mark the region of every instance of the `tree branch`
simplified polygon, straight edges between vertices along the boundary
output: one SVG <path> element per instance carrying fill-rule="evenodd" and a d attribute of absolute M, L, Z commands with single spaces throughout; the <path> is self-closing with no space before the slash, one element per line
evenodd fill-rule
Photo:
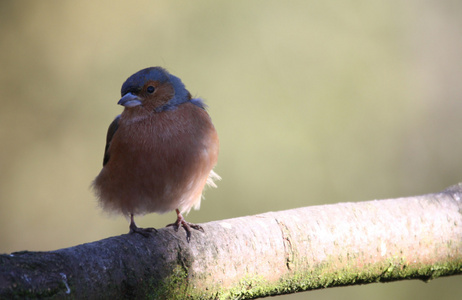
<path fill-rule="evenodd" d="M 204 224 L 205 234 L 195 231 L 188 245 L 182 232 L 176 233 L 170 228 L 163 228 L 148 238 L 135 234 L 127 234 L 73 247 L 47 252 L 19 252 L 0 256 L 0 298 L 43 297 L 108 299 L 132 298 L 195 299 L 238 298 L 245 299 L 328 287 L 408 279 L 428 279 L 462 273 L 462 183 L 440 192 L 421 196 L 366 202 L 316 206 L 212 222 Z"/>

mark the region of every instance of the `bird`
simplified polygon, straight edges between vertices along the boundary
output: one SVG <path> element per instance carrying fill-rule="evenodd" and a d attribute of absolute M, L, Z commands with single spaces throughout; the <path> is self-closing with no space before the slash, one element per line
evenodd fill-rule
<path fill-rule="evenodd" d="M 180 79 L 161 67 L 150 67 L 140 70 L 126 79 L 121 88 L 121 97 L 117 104 L 124 106 L 123 112 L 115 118 L 108 128 L 102 169 L 92 183 L 92 187 L 101 207 L 106 211 L 121 214 L 130 219 L 129 233 L 138 233 L 146 237 L 157 229 L 136 227 L 134 216 L 152 213 L 164 213 L 175 210 L 177 217 L 176 221 L 166 226 L 173 226 L 176 233 L 181 226 L 186 232 L 187 241 L 190 241 L 192 229 L 204 232 L 203 228 L 199 225 L 187 222 L 183 216 L 193 208 L 199 209 L 204 186 L 216 187 L 215 181 L 222 179 L 213 170 L 217 162 L 219 150 L 219 139 L 203 99 L 193 98 Z"/>

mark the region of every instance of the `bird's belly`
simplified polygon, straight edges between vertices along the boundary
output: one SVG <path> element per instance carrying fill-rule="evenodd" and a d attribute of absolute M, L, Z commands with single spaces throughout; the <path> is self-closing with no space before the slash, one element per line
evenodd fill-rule
<path fill-rule="evenodd" d="M 188 151 L 173 151 L 162 153 L 150 153 L 139 151 L 129 151 L 114 153 L 109 162 L 95 179 L 94 186 L 100 200 L 101 205 L 107 210 L 124 214 L 143 214 L 152 212 L 163 213 L 179 208 L 182 212 L 188 211 L 194 206 L 200 203 L 202 191 L 213 166 L 208 164 L 207 150 L 193 151 L 189 147 Z M 147 160 L 146 157 L 157 157 L 163 159 L 153 160 Z M 118 159 L 122 154 L 125 159 Z"/>

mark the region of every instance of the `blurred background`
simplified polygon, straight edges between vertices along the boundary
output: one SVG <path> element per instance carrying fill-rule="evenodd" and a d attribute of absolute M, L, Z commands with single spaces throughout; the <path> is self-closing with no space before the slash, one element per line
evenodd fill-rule
<path fill-rule="evenodd" d="M 239 2 L 187 1 L 4 1 L 0 2 L 0 105 L 0 220 L 0 253 L 24 250 L 55 250 L 128 232 L 128 221 L 121 216 L 109 216 L 100 210 L 89 186 L 101 168 L 107 126 L 123 109 L 116 104 L 120 96 L 120 87 L 126 78 L 142 68 L 160 65 L 181 78 L 193 95 L 204 98 L 221 140 L 221 152 L 216 170 L 223 178 L 218 189 L 208 190 L 200 211 L 193 211 L 187 216 L 190 222 L 203 222 L 304 206 L 409 196 L 439 191 L 462 180 L 462 119 L 462 2 L 457 0 L 427 1 L 245 1 Z M 454 276 L 425 283 L 414 281 L 330 289 L 280 297 L 285 299 L 450 299 L 462 295 L 461 276 Z M 175 220 L 174 212 L 163 215 L 153 214 L 137 218 L 138 225 L 160 227 Z"/>

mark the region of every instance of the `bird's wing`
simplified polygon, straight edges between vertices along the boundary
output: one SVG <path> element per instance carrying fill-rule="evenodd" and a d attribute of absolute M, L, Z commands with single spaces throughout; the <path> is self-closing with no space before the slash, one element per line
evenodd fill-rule
<path fill-rule="evenodd" d="M 103 166 L 105 166 L 109 160 L 110 156 L 109 149 L 111 141 L 114 135 L 118 128 L 120 116 L 119 114 L 113 121 L 110 125 L 108 129 L 106 140 L 105 150 L 104 155 L 103 162 Z"/>

